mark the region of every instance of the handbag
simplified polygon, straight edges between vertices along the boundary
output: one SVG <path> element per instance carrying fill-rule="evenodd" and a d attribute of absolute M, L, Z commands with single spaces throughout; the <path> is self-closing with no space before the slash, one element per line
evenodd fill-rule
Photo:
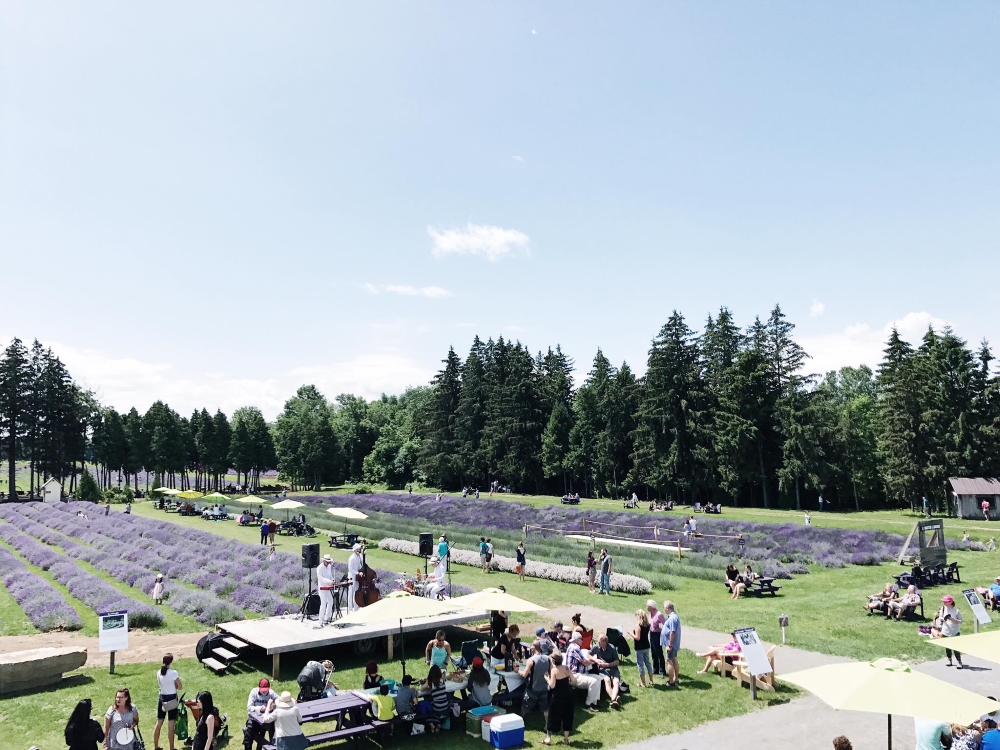
<path fill-rule="evenodd" d="M 133 742 L 133 750 L 146 750 L 145 743 L 138 725 L 136 725 L 135 730 L 135 738 Z"/>
<path fill-rule="evenodd" d="M 175 694 L 174 698 L 168 701 L 163 701 L 161 698 L 161 707 L 164 712 L 168 712 L 177 709 L 179 704 L 179 700 Z"/>

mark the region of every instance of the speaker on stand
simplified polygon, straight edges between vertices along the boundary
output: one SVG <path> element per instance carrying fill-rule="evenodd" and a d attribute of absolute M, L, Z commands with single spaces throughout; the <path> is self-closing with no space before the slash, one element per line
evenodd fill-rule
<path fill-rule="evenodd" d="M 419 534 L 418 555 L 424 558 L 425 564 L 425 572 L 424 570 L 425 579 L 428 574 L 428 559 L 433 556 L 433 535 L 429 532 L 424 532 Z"/>
<path fill-rule="evenodd" d="M 318 593 L 313 593 L 312 586 L 312 570 L 319 566 L 320 558 L 320 545 L 316 543 L 303 544 L 301 549 L 302 561 L 302 566 L 307 572 L 307 582 L 306 591 L 300 608 L 299 617 L 300 621 L 319 614 L 320 603 Z"/>

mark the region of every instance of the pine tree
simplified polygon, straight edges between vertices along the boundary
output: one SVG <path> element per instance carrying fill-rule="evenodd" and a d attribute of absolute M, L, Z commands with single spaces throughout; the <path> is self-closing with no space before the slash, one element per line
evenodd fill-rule
<path fill-rule="evenodd" d="M 448 355 L 443 362 L 444 367 L 431 383 L 431 394 L 426 411 L 422 416 L 421 435 L 423 439 L 418 466 L 433 486 L 445 488 L 456 488 L 460 482 L 461 474 L 460 444 L 457 432 L 458 411 L 461 394 L 461 377 L 462 363 L 453 348 L 449 348 Z"/>
<path fill-rule="evenodd" d="M 19 338 L 15 338 L 0 357 L 0 430 L 4 437 L 8 467 L 8 491 L 11 499 L 16 499 L 18 495 L 16 484 L 16 462 L 18 455 L 18 444 L 24 434 L 25 422 L 28 405 L 31 372 L 28 352 Z"/>
<path fill-rule="evenodd" d="M 482 447 L 482 436 L 486 421 L 487 388 L 484 358 L 484 347 L 477 335 L 461 371 L 461 385 L 456 413 L 455 432 L 458 445 L 459 471 L 463 485 L 470 483 L 477 485 L 481 482 L 486 485 L 487 475 L 487 463 Z"/>
<path fill-rule="evenodd" d="M 920 410 L 914 372 L 914 353 L 912 347 L 900 337 L 897 330 L 893 327 L 885 350 L 877 381 L 877 407 L 878 421 L 877 450 L 881 475 L 888 497 L 897 504 L 910 503 L 921 482 L 916 443 L 920 419 Z"/>
<path fill-rule="evenodd" d="M 546 478 L 550 478 L 562 475 L 563 481 L 563 493 L 567 492 L 566 473 L 568 468 L 567 459 L 570 447 L 570 434 L 573 426 L 572 415 L 563 401 L 556 401 L 542 436 L 541 455 L 543 473 Z"/>

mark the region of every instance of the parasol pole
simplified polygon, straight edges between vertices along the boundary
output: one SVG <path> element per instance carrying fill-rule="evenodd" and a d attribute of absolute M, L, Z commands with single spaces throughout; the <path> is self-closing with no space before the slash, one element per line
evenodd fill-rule
<path fill-rule="evenodd" d="M 888 750 L 892 750 L 892 718 L 891 714 L 887 714 L 888 724 Z"/>

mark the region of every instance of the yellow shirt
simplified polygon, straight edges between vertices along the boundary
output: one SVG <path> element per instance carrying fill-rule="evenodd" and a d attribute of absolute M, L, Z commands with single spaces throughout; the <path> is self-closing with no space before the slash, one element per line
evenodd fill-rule
<path fill-rule="evenodd" d="M 396 716 L 396 707 L 394 698 L 390 695 L 383 695 L 379 694 L 372 697 L 377 709 L 376 712 L 377 719 L 383 721 L 388 721 Z"/>

